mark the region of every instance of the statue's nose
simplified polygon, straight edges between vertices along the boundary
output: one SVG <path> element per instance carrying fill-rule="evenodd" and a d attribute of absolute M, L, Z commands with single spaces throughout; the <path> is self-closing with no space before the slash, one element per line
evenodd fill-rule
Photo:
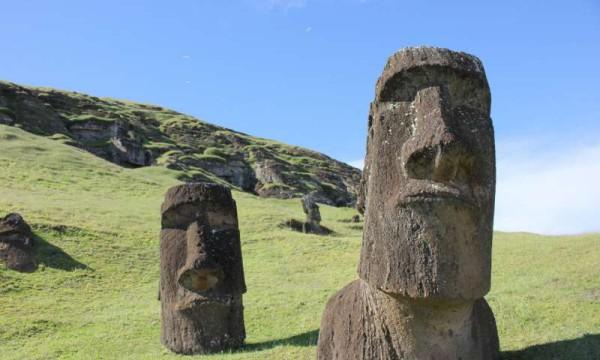
<path fill-rule="evenodd" d="M 427 179 L 439 182 L 465 181 L 472 169 L 473 162 L 466 145 L 457 134 L 457 129 L 452 120 L 447 98 L 442 87 L 429 87 L 418 92 L 413 103 L 415 114 L 415 122 L 411 138 L 403 145 L 402 154 L 402 161 L 405 172 L 408 177 L 419 179 Z"/>
<path fill-rule="evenodd" d="M 187 235 L 187 250 L 185 266 L 179 271 L 178 278 L 178 283 L 185 288 L 191 291 L 207 291 L 216 287 L 223 277 L 223 271 L 221 267 L 215 260 L 214 255 L 210 252 L 211 231 L 210 227 L 202 224 L 197 221 L 191 224 L 188 228 Z"/>

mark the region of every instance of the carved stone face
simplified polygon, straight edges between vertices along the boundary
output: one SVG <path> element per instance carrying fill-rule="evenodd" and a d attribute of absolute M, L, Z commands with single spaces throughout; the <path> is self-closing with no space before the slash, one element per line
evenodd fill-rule
<path fill-rule="evenodd" d="M 492 226 L 495 184 L 495 164 L 493 131 L 490 115 L 490 93 L 480 60 L 470 55 L 434 48 L 408 48 L 392 56 L 378 82 L 375 101 L 371 105 L 367 151 L 361 198 L 365 205 L 365 228 L 359 273 L 363 279 L 387 292 L 415 297 L 476 299 L 483 296 L 490 288 Z"/>
<path fill-rule="evenodd" d="M 162 306 L 163 330 L 163 343 L 174 351 L 181 353 L 204 353 L 240 345 L 245 337 L 242 309 L 242 295 L 246 290 L 244 279 L 236 206 L 229 190 L 221 186 L 201 183 L 181 185 L 170 189 L 162 206 L 161 259 L 161 284 L 160 295 Z"/>
<path fill-rule="evenodd" d="M 171 264 L 163 264 L 175 268 L 176 277 L 173 285 L 178 297 L 177 306 L 178 310 L 210 303 L 228 304 L 232 294 L 245 292 L 245 287 L 242 264 L 238 226 L 235 204 L 232 199 L 209 199 L 210 195 L 217 194 L 208 194 L 207 198 L 202 201 L 193 198 L 191 202 L 178 202 L 163 211 L 162 220 L 162 237 L 164 243 L 170 244 L 163 249 L 167 252 L 177 249 L 178 254 L 164 254 L 169 258 L 177 261 Z"/>

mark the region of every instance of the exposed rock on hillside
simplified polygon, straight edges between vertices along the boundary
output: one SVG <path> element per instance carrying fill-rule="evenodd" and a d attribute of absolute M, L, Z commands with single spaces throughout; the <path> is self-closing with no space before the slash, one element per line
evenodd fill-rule
<path fill-rule="evenodd" d="M 35 134 L 48 136 L 69 145 L 76 146 L 124 167 L 163 166 L 179 171 L 181 179 L 187 181 L 215 181 L 266 197 L 291 198 L 313 192 L 317 202 L 338 206 L 354 204 L 360 176 L 360 170 L 316 152 L 266 139 L 258 138 L 207 123 L 187 115 L 161 107 L 92 96 L 46 88 L 25 87 L 6 82 L 0 82 L 0 123 L 20 127 Z"/>

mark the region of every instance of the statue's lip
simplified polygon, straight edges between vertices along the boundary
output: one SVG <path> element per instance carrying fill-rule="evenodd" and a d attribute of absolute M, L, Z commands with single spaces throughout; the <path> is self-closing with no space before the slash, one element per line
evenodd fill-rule
<path fill-rule="evenodd" d="M 177 305 L 177 310 L 184 310 L 202 307 L 207 306 L 214 306 L 214 305 L 226 307 L 231 306 L 232 296 L 203 296 L 196 294 L 190 298 L 189 297 Z"/>
<path fill-rule="evenodd" d="M 422 192 L 420 193 L 413 194 L 405 196 L 405 202 L 416 202 L 439 201 L 445 201 L 449 200 L 462 202 L 469 205 L 473 204 L 464 197 L 455 195 L 456 194 L 445 192 Z"/>
<path fill-rule="evenodd" d="M 189 303 L 192 307 L 204 305 L 218 305 L 229 306 L 229 302 L 223 299 L 214 298 L 203 298 L 201 299 L 197 299 L 193 300 Z"/>
<path fill-rule="evenodd" d="M 431 182 L 424 182 L 420 181 L 417 183 L 409 184 L 406 190 L 407 192 L 402 195 L 401 203 L 423 202 L 444 201 L 453 201 L 462 203 L 470 206 L 474 206 L 475 202 L 473 198 L 465 191 L 456 186 Z"/>

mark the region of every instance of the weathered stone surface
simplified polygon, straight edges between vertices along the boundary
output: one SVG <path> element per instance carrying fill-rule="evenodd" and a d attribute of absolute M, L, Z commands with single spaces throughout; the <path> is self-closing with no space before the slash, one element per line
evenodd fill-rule
<path fill-rule="evenodd" d="M 156 106 L 93 96 L 47 88 L 34 88 L 0 81 L 0 124 L 15 126 L 42 136 L 48 136 L 67 145 L 79 147 L 95 155 L 124 167 L 136 167 L 152 165 L 163 166 L 177 170 L 179 179 L 188 182 L 215 181 L 216 176 L 232 186 L 264 197 L 297 198 L 314 190 L 320 203 L 336 206 L 354 206 L 361 171 L 347 164 L 310 150 L 255 137 L 211 124 L 175 111 Z"/>
<path fill-rule="evenodd" d="M 110 139 L 111 149 L 113 162 L 123 165 L 136 166 L 147 166 L 151 165 L 153 160 L 150 151 L 145 150 L 143 146 L 142 141 L 132 128 L 130 128 L 126 122 L 118 121 L 112 126 L 112 131 Z"/>
<path fill-rule="evenodd" d="M 7 125 L 14 125 L 15 121 L 13 117 L 14 115 L 10 113 L 0 111 L 0 124 Z M 1 111 L 1 107 L 0 109 Z"/>
<path fill-rule="evenodd" d="M 452 302 L 417 300 L 388 294 L 373 287 L 364 281 L 359 279 L 349 284 L 329 300 L 321 322 L 318 344 L 318 359 L 334 360 L 357 359 L 390 360 L 408 359 L 413 360 L 448 360 L 469 359 L 494 360 L 499 358 L 498 350 L 499 346 L 495 320 L 490 308 L 484 298 L 471 302 Z"/>
<path fill-rule="evenodd" d="M 0 115 L 4 119 L 2 122 L 9 125 L 19 124 L 24 130 L 37 134 L 46 134 L 65 133 L 67 131 L 59 114 L 49 108 L 43 99 L 36 97 L 34 92 L 28 88 L 9 83 L 0 82 L 0 108 L 10 109 L 10 115 L 4 112 L 4 116 Z"/>
<path fill-rule="evenodd" d="M 238 226 L 236 205 L 228 188 L 219 185 L 204 183 L 192 183 L 173 187 L 167 193 L 161 209 L 162 215 L 162 226 L 160 247 L 161 269 L 160 291 L 162 328 L 161 341 L 168 348 L 176 353 L 187 354 L 209 353 L 242 346 L 245 338 L 243 314 L 242 294 L 246 291 Z"/>
<path fill-rule="evenodd" d="M 488 292 L 490 285 L 490 268 L 495 179 L 495 165 L 493 131 L 490 115 L 490 93 L 480 60 L 470 55 L 437 48 L 411 48 L 399 52 L 390 58 L 378 83 L 369 118 L 367 154 L 363 182 L 366 202 L 365 229 L 359 272 L 360 278 L 386 291 L 414 297 L 434 297 L 476 299 Z"/>
<path fill-rule="evenodd" d="M 253 168 L 257 182 L 255 186 L 255 191 L 259 196 L 266 197 L 272 197 L 285 199 L 294 197 L 294 193 L 293 189 L 285 184 L 290 183 L 284 174 L 287 169 L 285 164 L 276 160 L 263 157 L 266 155 L 260 155 L 255 163 Z M 259 152 L 255 156 L 263 153 Z"/>
<path fill-rule="evenodd" d="M 88 146 L 82 145 L 82 147 L 98 156 L 109 159 L 113 162 L 120 165 L 136 167 L 151 165 L 152 161 L 152 154 L 144 149 L 141 139 L 130 128 L 127 123 L 120 121 L 105 121 L 91 119 L 87 121 L 80 121 L 69 124 L 68 128 L 73 137 L 82 144 L 96 144 L 104 142 L 104 146 Z"/>
<path fill-rule="evenodd" d="M 251 167 L 241 158 L 230 158 L 225 161 L 226 162 L 201 160 L 197 162 L 198 166 L 210 172 L 229 183 L 246 191 L 253 191 L 256 185 L 257 181 L 255 174 Z"/>
<path fill-rule="evenodd" d="M 368 125 L 367 154 L 356 207 L 366 216 L 358 271 L 360 279 L 342 290 L 329 302 L 324 313 L 318 347 L 318 358 L 326 359 L 494 359 L 498 357 L 497 332 L 491 311 L 482 298 L 490 289 L 492 227 L 495 184 L 495 159 L 493 129 L 490 117 L 490 92 L 481 62 L 473 56 L 445 49 L 421 47 L 405 49 L 391 56 L 377 84 L 375 99 L 371 106 Z"/>
<path fill-rule="evenodd" d="M 319 226 L 321 221 L 321 217 L 319 207 L 316 202 L 314 198 L 311 194 L 307 194 L 302 197 L 301 200 L 303 211 L 306 215 L 306 222 L 314 225 Z"/>
<path fill-rule="evenodd" d="M 30 228 L 21 215 L 12 212 L 0 220 L 0 260 L 4 262 L 9 269 L 25 272 L 33 272 L 37 267 L 37 263 L 33 249 L 33 235 Z"/>
<path fill-rule="evenodd" d="M 325 227 L 320 225 L 321 219 L 319 208 L 316 202 L 316 193 L 309 193 L 301 198 L 302 209 L 306 216 L 306 220 L 304 222 L 294 219 L 287 220 L 283 225 L 290 228 L 293 230 L 301 232 L 323 235 L 329 234 L 333 231 Z"/>

